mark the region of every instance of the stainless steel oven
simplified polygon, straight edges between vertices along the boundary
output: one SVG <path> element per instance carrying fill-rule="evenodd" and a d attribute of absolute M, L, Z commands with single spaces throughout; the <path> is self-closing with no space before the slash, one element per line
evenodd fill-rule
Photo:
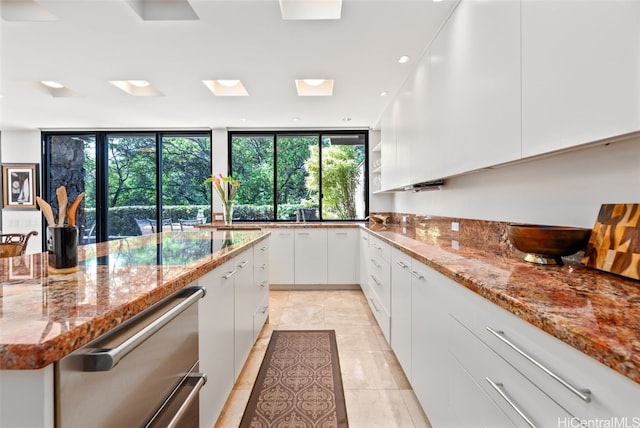
<path fill-rule="evenodd" d="M 198 391 L 206 380 L 205 374 L 198 373 L 198 300 L 204 296 L 204 289 L 195 287 L 182 290 L 91 343 L 56 363 L 56 428 L 94 427 L 114 428 L 129 427 L 198 427 Z"/>

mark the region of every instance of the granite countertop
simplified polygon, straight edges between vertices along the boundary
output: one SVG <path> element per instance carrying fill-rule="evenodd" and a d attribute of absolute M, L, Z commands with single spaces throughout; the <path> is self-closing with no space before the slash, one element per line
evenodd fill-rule
<path fill-rule="evenodd" d="M 268 237 L 268 233 L 257 231 L 222 231 L 201 230 L 185 232 L 167 232 L 83 246 L 79 248 L 79 272 L 63 275 L 50 275 L 47 271 L 47 254 L 43 253 L 0 259 L 0 369 L 39 369 L 59 360 L 137 314 L 189 284 L 253 244 Z"/>
<path fill-rule="evenodd" d="M 505 232 L 501 230 L 471 232 L 463 236 L 453 235 L 437 225 L 426 224 L 409 227 L 370 225 L 365 227 L 388 243 L 510 312 L 640 384 L 640 282 L 635 280 L 585 267 L 577 260 L 565 259 L 564 266 L 545 266 L 529 263 L 522 259 L 523 254 L 508 245 Z"/>
<path fill-rule="evenodd" d="M 366 224 L 366 221 L 356 222 L 352 222 L 311 221 L 307 222 L 235 222 L 230 225 L 227 225 L 222 222 L 209 223 L 196 226 L 200 228 L 215 228 L 219 230 L 232 230 L 255 229 L 266 228 L 264 229 L 281 228 L 354 228 Z"/>

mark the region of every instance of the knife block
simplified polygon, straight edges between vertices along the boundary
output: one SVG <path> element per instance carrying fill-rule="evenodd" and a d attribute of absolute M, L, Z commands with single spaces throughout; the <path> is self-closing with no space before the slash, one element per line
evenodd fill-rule
<path fill-rule="evenodd" d="M 46 240 L 48 256 L 48 273 L 61 274 L 72 273 L 78 271 L 78 230 L 76 226 L 47 226 L 47 240 Z"/>

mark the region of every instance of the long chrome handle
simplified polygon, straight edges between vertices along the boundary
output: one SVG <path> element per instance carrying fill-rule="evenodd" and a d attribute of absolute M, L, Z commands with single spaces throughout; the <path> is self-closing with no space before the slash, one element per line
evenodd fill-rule
<path fill-rule="evenodd" d="M 370 275 L 370 276 L 376 284 L 377 286 L 381 286 L 381 283 L 372 275 Z"/>
<path fill-rule="evenodd" d="M 369 299 L 376 312 L 380 312 L 380 310 L 377 306 L 374 299 L 372 298 Z"/>
<path fill-rule="evenodd" d="M 575 387 L 558 375 L 549 369 L 522 350 L 508 339 L 504 335 L 504 331 L 495 330 L 488 326 L 485 328 L 492 334 L 535 366 L 565 387 L 585 402 L 591 402 L 591 391 L 588 389 L 580 389 Z"/>
<path fill-rule="evenodd" d="M 340 235 L 344 236 L 348 235 L 348 232 L 335 232 L 336 235 Z"/>
<path fill-rule="evenodd" d="M 160 316 L 152 322 L 113 348 L 102 348 L 91 351 L 83 356 L 84 362 L 84 371 L 109 371 L 119 363 L 119 361 L 143 343 L 175 318 L 194 304 L 207 293 L 205 289 L 200 287 L 194 287 L 188 290 L 192 292 L 180 303 Z"/>
<path fill-rule="evenodd" d="M 502 387 L 503 385 L 500 383 L 496 383 L 486 376 L 485 379 L 490 385 L 520 417 L 532 428 L 536 428 L 536 426 L 527 416 L 513 401 L 505 392 Z"/>
<path fill-rule="evenodd" d="M 405 263 L 401 261 L 396 261 L 396 265 L 397 264 L 403 268 L 403 269 L 407 269 L 409 266 Z"/>
<path fill-rule="evenodd" d="M 301 236 L 302 235 L 307 236 L 311 234 L 308 232 L 297 232 L 297 235 Z"/>
<path fill-rule="evenodd" d="M 206 374 L 202 373 L 190 373 L 185 378 L 178 389 L 173 393 L 145 426 L 145 428 L 151 428 L 164 424 L 161 426 L 168 428 L 176 428 L 182 425 L 179 423 L 187 411 L 199 397 L 200 390 L 207 380 Z M 175 396 L 179 395 L 178 390 L 186 387 L 190 388 L 189 392 L 173 415 L 170 420 L 165 423 L 162 417 L 162 413 L 168 409 L 170 400 Z"/>
<path fill-rule="evenodd" d="M 231 278 L 234 274 L 236 274 L 238 270 L 236 270 L 238 269 L 234 270 L 230 272 L 225 275 L 222 276 L 223 279 L 227 279 Z"/>
<path fill-rule="evenodd" d="M 375 259 L 371 258 L 370 260 L 375 267 L 377 268 L 381 268 L 382 266 L 380 264 L 379 265 Z"/>
<path fill-rule="evenodd" d="M 245 267 L 243 266 L 246 266 L 248 262 L 248 260 L 245 260 L 236 265 L 236 267 L 240 268 L 241 269 Z"/>
<path fill-rule="evenodd" d="M 413 270 L 409 272 L 412 274 L 410 275 L 412 275 L 419 280 L 423 280 L 424 278 L 424 276 L 418 272 Z"/>

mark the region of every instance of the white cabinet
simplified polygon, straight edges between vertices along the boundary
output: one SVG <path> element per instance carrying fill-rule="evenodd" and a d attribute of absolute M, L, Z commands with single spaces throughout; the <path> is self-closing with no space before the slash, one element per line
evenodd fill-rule
<path fill-rule="evenodd" d="M 413 184 L 440 178 L 435 172 L 438 166 L 438 161 L 433 152 L 433 142 L 429 137 L 429 128 L 431 124 L 431 118 L 429 110 L 429 99 L 430 95 L 429 88 L 429 54 L 427 52 L 419 62 L 414 73 L 407 82 L 408 92 L 411 96 L 407 98 L 407 105 L 402 108 L 405 118 L 399 118 L 398 154 L 399 158 L 398 163 L 400 168 L 406 170 L 410 176 L 407 184 Z M 408 145 L 400 144 L 401 137 L 407 135 Z"/>
<path fill-rule="evenodd" d="M 270 229 L 271 234 L 269 238 L 270 251 L 269 252 L 269 260 L 270 268 L 269 279 L 271 284 L 294 284 L 294 229 L 288 228 Z"/>
<path fill-rule="evenodd" d="M 411 369 L 412 365 L 411 350 L 411 312 L 412 298 L 411 294 L 412 280 L 412 275 L 411 271 L 412 259 L 404 253 L 394 248 L 392 252 L 391 275 L 392 280 L 391 289 L 391 306 L 390 310 L 391 318 L 391 325 L 390 344 L 398 360 L 408 379 L 411 380 Z"/>
<path fill-rule="evenodd" d="M 255 311 L 253 317 L 253 341 L 257 339 L 260 332 L 269 315 L 269 257 L 270 253 L 269 248 L 269 240 L 264 240 L 253 246 L 253 263 L 254 267 L 253 290 L 253 298 Z"/>
<path fill-rule="evenodd" d="M 359 230 L 360 239 L 359 244 L 359 283 L 364 292 L 365 290 L 365 284 L 368 284 L 369 243 L 369 232 L 363 228 Z"/>
<path fill-rule="evenodd" d="M 207 375 L 207 381 L 200 391 L 200 427 L 210 427 L 214 426 L 234 383 L 234 279 L 230 276 L 235 269 L 234 260 L 230 260 L 204 276 L 197 281 L 199 285 L 206 289 L 206 295 L 199 301 L 199 370 Z"/>
<path fill-rule="evenodd" d="M 328 279 L 327 272 L 327 262 L 328 258 L 327 249 L 327 229 L 305 228 L 300 229 L 294 229 L 294 246 L 295 250 L 294 265 L 295 276 L 294 278 L 295 284 L 326 284 Z"/>
<path fill-rule="evenodd" d="M 436 158 L 433 174 L 438 177 L 443 177 L 515 160 L 521 158 L 520 143 L 521 139 L 520 54 L 520 2 L 509 0 L 489 0 L 485 1 L 461 1 L 430 47 L 429 92 L 429 142 L 433 144 L 432 156 Z"/>
<path fill-rule="evenodd" d="M 355 228 L 338 228 L 334 229 L 328 229 L 327 233 L 328 237 L 328 251 L 327 280 L 328 284 L 357 284 L 358 261 L 359 237 L 359 230 Z"/>
<path fill-rule="evenodd" d="M 234 280 L 234 328 L 235 332 L 234 339 L 234 380 L 237 379 L 253 345 L 254 341 L 254 324 L 253 320 L 257 305 L 253 271 L 253 254 L 252 250 L 248 250 L 235 257 L 233 264 L 233 273 L 226 275 Z"/>
<path fill-rule="evenodd" d="M 390 190 L 401 186 L 397 172 L 397 160 L 396 137 L 396 123 L 398 103 L 396 98 L 388 107 L 383 114 L 381 121 L 381 190 Z"/>
<path fill-rule="evenodd" d="M 640 1 L 597 1 L 537 0 L 522 2 L 522 144 L 524 157 L 535 155 L 582 144 L 640 129 Z"/>
<path fill-rule="evenodd" d="M 416 273 L 417 277 L 413 278 L 411 284 L 411 358 L 413 362 L 411 373 L 411 383 L 414 391 L 434 427 L 462 426 L 451 423 L 449 392 L 449 376 L 451 372 L 451 356 L 448 352 L 448 334 L 446 322 L 448 300 L 446 285 L 439 278 L 434 270 L 413 259 L 411 263 L 411 270 Z"/>

